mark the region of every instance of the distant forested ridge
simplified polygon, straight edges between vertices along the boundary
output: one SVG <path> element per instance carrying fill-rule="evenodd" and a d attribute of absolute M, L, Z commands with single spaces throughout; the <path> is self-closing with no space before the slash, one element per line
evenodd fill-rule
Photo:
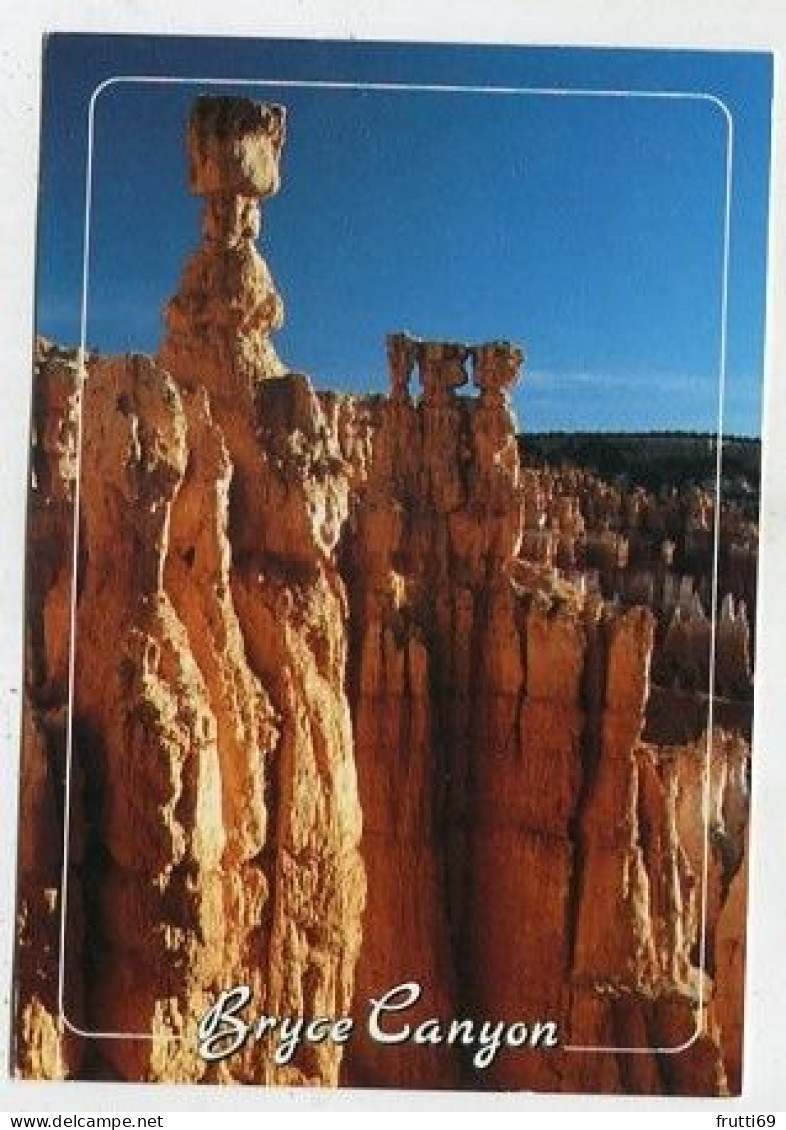
<path fill-rule="evenodd" d="M 522 459 L 527 466 L 575 465 L 592 471 L 605 478 L 620 478 L 653 491 L 666 487 L 680 487 L 692 484 L 708 486 L 716 481 L 717 441 L 715 434 L 694 432 L 602 433 L 553 433 L 526 433 L 518 437 Z M 752 494 L 758 497 L 760 482 L 761 443 L 758 438 L 725 436 L 722 445 L 722 474 L 724 494 Z"/>

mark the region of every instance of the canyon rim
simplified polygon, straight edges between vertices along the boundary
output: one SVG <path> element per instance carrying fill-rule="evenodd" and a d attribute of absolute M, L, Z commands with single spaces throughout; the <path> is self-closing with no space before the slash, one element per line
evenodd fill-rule
<path fill-rule="evenodd" d="M 191 99 L 185 126 L 188 191 L 201 202 L 201 235 L 164 310 L 164 332 L 156 352 L 107 354 L 38 338 L 35 346 L 13 1059 L 18 1076 L 33 1079 L 723 1095 L 741 1090 L 747 855 L 758 509 L 758 447 L 754 440 L 725 440 L 723 490 L 716 484 L 717 440 L 679 433 L 605 436 L 519 432 L 512 396 L 527 404 L 529 340 L 440 338 L 395 323 L 378 345 L 388 367 L 388 391 L 328 390 L 279 353 L 286 303 L 262 249 L 262 207 L 287 185 L 285 155 L 297 112 L 282 100 L 208 92 Z M 555 1048 L 503 1047 L 483 1066 L 461 1039 L 384 1042 L 368 1034 L 369 1002 L 412 981 L 424 989 L 406 1013 L 407 1023 L 553 1023 L 561 1036 Z M 270 1031 L 216 1060 L 199 1055 L 197 1028 L 220 994 L 241 984 L 271 1018 L 352 1020 L 350 1038 L 303 1041 L 282 1063 Z"/>

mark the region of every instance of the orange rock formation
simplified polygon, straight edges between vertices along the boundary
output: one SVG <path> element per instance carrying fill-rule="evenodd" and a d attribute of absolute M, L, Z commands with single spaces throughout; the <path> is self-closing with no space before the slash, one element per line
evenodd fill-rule
<path fill-rule="evenodd" d="M 282 305 L 258 250 L 259 199 L 277 190 L 284 110 L 231 99 L 199 99 L 189 126 L 190 186 L 206 198 L 203 238 L 168 309 L 160 357 L 87 358 L 84 384 L 72 355 L 42 343 L 36 365 L 27 694 L 22 772 L 16 1062 L 20 1076 L 183 1081 L 488 1087 L 713 1094 L 739 1088 L 744 928 L 747 745 L 741 734 L 718 730 L 680 745 L 644 740 L 658 616 L 638 602 L 610 602 L 575 576 L 577 553 L 625 570 L 620 534 L 594 539 L 604 495 L 593 487 L 591 515 L 545 472 L 522 471 L 509 397 L 522 363 L 522 351 L 503 341 L 475 346 L 389 337 L 390 396 L 320 394 L 278 360 L 268 335 L 281 324 Z M 425 995 L 408 1017 L 557 1021 L 563 1046 L 553 1051 L 506 1049 L 484 1070 L 459 1046 L 374 1043 L 362 1029 L 369 998 L 414 978 Z M 195 1024 L 220 991 L 238 983 L 251 985 L 257 1010 L 280 1016 L 356 1015 L 356 1032 L 344 1048 L 324 1041 L 278 1066 L 268 1040 L 212 1065 L 196 1054 Z M 61 879 L 66 759 L 71 783 L 67 897 Z M 81 502 L 76 583 L 70 553 L 78 472 Z M 733 677 L 742 680 L 748 654 L 735 635 Z M 73 714 L 69 717 L 69 648 L 74 647 Z M 59 954 L 58 933 L 65 908 L 67 949 Z M 66 1022 L 57 1002 L 62 958 Z M 632 524 L 642 499 L 625 502 Z M 478 396 L 458 395 L 471 376 Z M 707 791 L 709 837 L 701 818 Z"/>

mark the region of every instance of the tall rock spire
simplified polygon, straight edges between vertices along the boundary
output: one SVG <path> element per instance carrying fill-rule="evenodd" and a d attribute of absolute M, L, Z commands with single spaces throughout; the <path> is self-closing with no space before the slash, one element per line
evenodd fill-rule
<path fill-rule="evenodd" d="M 188 385 L 199 384 L 218 394 L 248 389 L 264 378 L 281 375 L 285 371 L 268 336 L 283 324 L 283 305 L 268 268 L 256 246 L 261 226 L 261 201 L 279 191 L 279 160 L 285 137 L 285 112 L 282 107 L 239 98 L 210 96 L 197 99 L 189 119 L 187 142 L 189 192 L 205 198 L 201 245 L 187 262 L 177 294 L 168 302 L 165 312 L 166 332 L 159 358 L 179 381 Z"/>

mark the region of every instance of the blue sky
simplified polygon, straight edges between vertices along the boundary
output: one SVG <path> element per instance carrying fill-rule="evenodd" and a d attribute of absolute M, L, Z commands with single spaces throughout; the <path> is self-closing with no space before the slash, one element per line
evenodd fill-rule
<path fill-rule="evenodd" d="M 715 429 L 720 351 L 726 124 L 720 108 L 705 100 L 533 95 L 399 90 L 250 87 L 241 82 L 223 90 L 278 101 L 289 111 L 281 193 L 265 206 L 261 247 L 286 304 L 286 323 L 275 344 L 290 367 L 311 374 L 317 387 L 375 391 L 386 388 L 384 334 L 400 328 L 422 336 L 478 341 L 504 337 L 523 343 L 528 361 L 514 403 L 522 430 Z M 95 86 L 109 76 L 132 75 L 590 90 L 702 92 L 724 100 L 734 121 L 725 432 L 758 435 L 764 338 L 771 73 L 769 56 L 747 54 L 54 35 L 46 46 L 38 260 L 37 331 L 68 345 L 79 341 L 88 101 Z M 155 351 L 162 335 L 161 310 L 198 238 L 201 202 L 187 196 L 183 132 L 191 101 L 209 85 L 123 83 L 107 87 L 96 103 L 87 341 L 104 352 Z"/>

